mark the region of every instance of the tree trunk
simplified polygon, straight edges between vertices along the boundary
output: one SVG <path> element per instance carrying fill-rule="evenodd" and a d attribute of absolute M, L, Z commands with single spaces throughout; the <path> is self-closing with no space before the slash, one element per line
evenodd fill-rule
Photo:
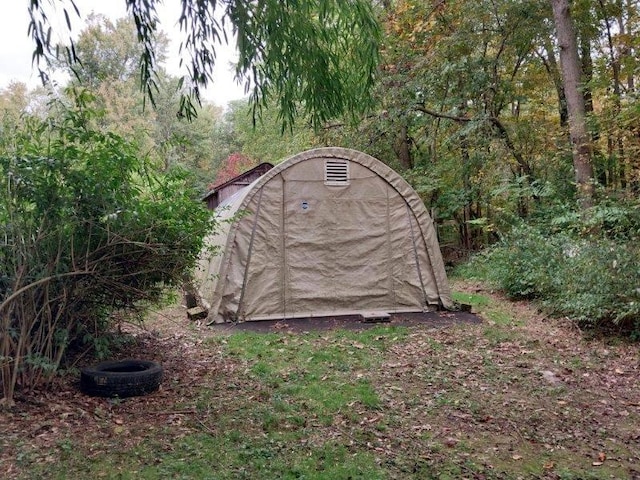
<path fill-rule="evenodd" d="M 560 58 L 563 77 L 563 85 L 567 102 L 574 171 L 580 205 L 584 209 L 592 206 L 594 193 L 593 174 L 591 146 L 587 130 L 584 98 L 580 90 L 581 71 L 575 32 L 569 9 L 569 0 L 550 0 L 552 7 L 560 51 Z"/>
<path fill-rule="evenodd" d="M 558 108 L 560 119 L 560 123 L 561 127 L 567 127 L 568 121 L 567 104 L 560 71 L 556 59 L 554 50 L 550 39 L 546 37 L 544 44 L 544 49 L 547 55 L 546 57 L 543 52 L 538 51 L 537 54 L 541 59 L 553 83 L 556 90 L 558 101 Z"/>
<path fill-rule="evenodd" d="M 619 13 L 618 21 L 620 36 L 624 38 L 626 37 L 633 38 L 631 34 L 633 30 L 633 25 L 627 26 L 625 18 L 630 20 L 635 17 L 634 12 L 637 7 L 634 2 L 637 0 L 627 0 L 625 4 L 620 0 L 619 6 L 620 15 Z M 629 58 L 632 59 L 637 52 L 637 48 L 630 46 L 628 41 L 625 41 L 622 47 L 620 54 L 621 59 Z M 635 91 L 635 78 L 634 76 L 638 69 L 629 68 L 627 71 L 627 89 L 630 93 Z"/>
<path fill-rule="evenodd" d="M 609 51 L 612 79 L 614 111 L 616 126 L 614 129 L 610 129 L 608 134 L 609 160 L 613 174 L 614 179 L 618 176 L 621 189 L 626 189 L 625 158 L 625 152 L 622 137 L 618 127 L 619 117 L 621 110 L 621 59 L 616 53 L 616 47 L 614 42 L 611 23 L 608 18 L 603 0 L 599 0 L 601 15 L 604 21 Z M 622 16 L 620 16 L 618 26 L 619 32 L 621 37 L 625 37 L 625 25 Z M 622 12 L 622 6 L 620 3 L 620 8 Z"/>
<path fill-rule="evenodd" d="M 411 140 L 409 134 L 409 130 L 407 125 L 402 125 L 396 139 L 394 150 L 397 156 L 400 163 L 404 169 L 412 169 L 414 165 L 413 164 L 413 158 L 411 153 L 410 144 Z"/>
<path fill-rule="evenodd" d="M 593 61 L 591 55 L 591 43 L 589 38 L 587 38 L 586 34 L 582 34 L 580 41 L 580 56 L 582 79 L 581 91 L 582 89 L 585 105 L 585 111 L 589 114 L 594 112 L 593 97 L 590 83 L 593 79 Z"/>

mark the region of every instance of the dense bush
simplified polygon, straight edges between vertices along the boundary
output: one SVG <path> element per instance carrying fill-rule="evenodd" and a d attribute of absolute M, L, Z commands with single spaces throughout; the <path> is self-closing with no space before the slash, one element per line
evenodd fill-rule
<path fill-rule="evenodd" d="M 623 327 L 634 335 L 640 334 L 640 222 L 637 205 L 622 203 L 615 205 L 599 205 L 581 214 L 565 213 L 537 226 L 517 227 L 491 248 L 473 258 L 471 262 L 462 268 L 462 275 L 489 280 L 513 298 L 535 298 L 552 314 L 568 316 L 584 325 L 603 327 Z"/>
<path fill-rule="evenodd" d="M 96 114 L 84 107 L 66 110 L 61 116 L 45 121 L 27 118 L 16 133 L 9 134 L 3 129 L 0 156 L 0 272 L 0 366 L 2 392 L 6 402 L 11 402 L 15 386 L 31 387 L 55 372 L 69 344 L 90 342 L 104 334 L 112 324 L 114 311 L 128 311 L 143 302 L 158 300 L 167 287 L 178 285 L 193 266 L 202 247 L 202 238 L 210 226 L 208 213 L 199 203 L 181 173 L 159 174 L 140 156 L 136 145 L 116 135 L 94 128 Z"/>
<path fill-rule="evenodd" d="M 563 280 L 557 293 L 546 299 L 545 305 L 554 312 L 572 317 L 585 324 L 605 326 L 609 322 L 637 330 L 640 325 L 640 251 L 637 244 L 627 244 L 605 239 L 595 241 L 585 242 L 573 257 L 568 258 L 561 273 Z"/>
<path fill-rule="evenodd" d="M 476 270 L 476 273 L 485 272 L 481 275 L 494 282 L 510 296 L 516 298 L 540 298 L 550 295 L 557 288 L 556 281 L 562 261 L 564 238 L 548 238 L 535 228 L 525 227 L 520 227 L 515 229 L 492 248 L 476 256 L 466 268 Z"/>

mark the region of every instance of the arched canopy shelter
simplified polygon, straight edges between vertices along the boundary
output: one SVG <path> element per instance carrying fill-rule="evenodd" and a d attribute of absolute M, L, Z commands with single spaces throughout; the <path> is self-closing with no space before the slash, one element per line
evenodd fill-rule
<path fill-rule="evenodd" d="M 368 312 L 413 312 L 453 306 L 448 283 L 432 220 L 419 197 L 406 181 L 390 168 L 367 154 L 349 149 L 331 147 L 310 150 L 289 158 L 237 193 L 215 211 L 222 224 L 219 231 L 208 240 L 210 246 L 201 257 L 198 288 L 202 303 L 209 311 L 209 320 L 217 322 L 358 314 Z"/>

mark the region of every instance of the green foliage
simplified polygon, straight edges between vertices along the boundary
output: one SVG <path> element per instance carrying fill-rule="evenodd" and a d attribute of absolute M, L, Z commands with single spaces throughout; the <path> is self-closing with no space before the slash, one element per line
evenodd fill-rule
<path fill-rule="evenodd" d="M 574 235 L 598 237 L 602 236 L 617 241 L 632 241 L 640 238 L 640 204 L 630 203 L 619 201 L 608 200 L 600 203 L 584 214 L 580 212 L 568 211 L 551 219 L 550 225 L 554 231 L 564 231 Z"/>
<path fill-rule="evenodd" d="M 130 18 L 121 18 L 114 22 L 104 16 L 91 13 L 86 19 L 86 26 L 79 36 L 74 46 L 75 52 L 81 59 L 81 63 L 75 62 L 73 58 L 63 57 L 58 58 L 56 63 L 70 75 L 74 82 L 88 88 L 96 88 L 105 82 L 124 81 L 137 78 L 139 71 L 139 60 L 144 50 L 137 40 L 135 22 Z M 158 60 L 162 61 L 166 55 L 168 40 L 165 35 L 154 39 L 154 48 L 157 52 Z"/>
<path fill-rule="evenodd" d="M 267 162 L 276 164 L 280 161 L 302 151 L 319 145 L 310 126 L 304 123 L 297 124 L 282 132 L 281 123 L 278 117 L 278 109 L 276 103 L 272 102 L 263 111 L 259 119 L 254 123 L 251 113 L 251 107 L 243 100 L 231 103 L 224 119 L 231 132 L 231 139 L 237 151 L 256 161 L 256 163 Z"/>
<path fill-rule="evenodd" d="M 565 194 L 567 178 L 571 178 L 570 161 L 557 154 L 556 147 L 546 150 L 548 138 L 564 140 L 553 117 L 555 98 L 548 92 L 553 86 L 535 48 L 540 37 L 548 34 L 545 16 L 549 10 L 536 1 L 462 1 L 433 4 L 412 0 L 386 3 L 382 20 L 385 30 L 382 54 L 382 73 L 375 92 L 378 102 L 376 115 L 369 115 L 354 129 L 343 127 L 324 132 L 332 143 L 352 145 L 378 157 L 394 168 L 399 169 L 421 195 L 428 207 L 437 210 L 437 220 L 453 225 L 461 247 L 467 249 L 486 244 L 485 232 L 509 228 L 517 218 L 523 218 L 550 199 L 548 193 L 552 188 L 557 197 Z"/>
<path fill-rule="evenodd" d="M 191 121 L 175 115 L 180 105 L 180 81 L 160 70 L 155 79 L 157 89 L 154 94 L 155 109 L 145 108 L 143 95 L 139 90 L 138 63 L 143 50 L 136 37 L 136 26 L 132 19 L 119 19 L 114 23 L 100 15 L 89 15 L 87 26 L 81 31 L 75 45 L 75 52 L 83 60 L 81 65 L 70 59 L 57 60 L 56 66 L 72 76 L 71 84 L 90 90 L 96 98 L 95 105 L 105 113 L 96 119 L 96 125 L 103 131 L 113 132 L 127 138 L 135 138 L 141 151 L 148 151 L 151 158 L 160 163 L 165 171 L 175 167 L 184 168 L 194 175 L 193 181 L 200 191 L 204 191 L 214 175 L 213 153 L 218 151 L 215 140 L 223 110 L 207 103 L 196 109 L 197 117 Z M 158 56 L 163 57 L 169 41 L 163 34 L 155 37 L 154 48 Z"/>
<path fill-rule="evenodd" d="M 153 137 L 156 154 L 163 163 L 163 168 L 167 170 L 177 166 L 186 169 L 193 174 L 202 187 L 212 179 L 215 169 L 214 157 L 220 149 L 219 138 L 223 135 L 219 131 L 222 125 L 222 108 L 209 104 L 205 104 L 197 110 L 198 114 L 197 118 L 191 121 L 184 118 L 176 117 L 175 112 L 179 104 L 179 93 L 176 91 L 178 80 L 169 76 L 162 75 L 159 82 L 159 89 L 156 99 L 156 107 L 153 113 L 153 125 L 146 134 Z"/>
<path fill-rule="evenodd" d="M 609 202 L 594 207 L 584 212 L 566 212 L 536 226 L 518 227 L 487 251 L 476 255 L 471 262 L 460 269 L 459 273 L 467 277 L 475 276 L 491 281 L 513 298 L 536 298 L 552 314 L 568 316 L 586 326 L 608 327 L 617 326 L 636 336 L 640 330 L 640 247 L 640 220 L 637 203 Z"/>
<path fill-rule="evenodd" d="M 464 270 L 476 270 L 484 273 L 491 280 L 495 282 L 510 296 L 516 298 L 539 298 L 552 294 L 556 287 L 556 279 L 559 274 L 558 270 L 564 256 L 563 247 L 566 243 L 566 239 L 562 237 L 555 237 L 549 238 L 533 227 L 521 227 L 515 229 L 499 243 L 491 248 L 488 252 L 479 254 Z"/>
<path fill-rule="evenodd" d="M 626 244 L 607 239 L 600 239 L 579 246 L 575 255 L 567 260 L 563 273 L 564 277 L 559 294 L 546 300 L 544 304 L 553 309 L 554 313 L 570 316 L 587 325 L 598 325 L 607 326 L 605 322 L 612 322 L 616 325 L 634 330 L 636 336 L 640 331 L 640 275 L 640 252 L 636 244 Z"/>
<path fill-rule="evenodd" d="M 285 126 L 291 126 L 299 115 L 310 118 L 313 127 L 320 127 L 329 119 L 344 114 L 349 116 L 366 111 L 378 58 L 379 27 L 369 1 L 340 2 L 329 0 L 296 0 L 285 2 L 274 0 L 255 2 L 244 0 L 231 2 L 227 13 L 236 30 L 239 54 L 237 73 L 250 81 L 253 87 L 252 102 L 256 108 L 268 107 L 272 97 L 277 99 L 279 115 Z"/>
<path fill-rule="evenodd" d="M 167 168 L 179 163 L 198 173 L 200 189 L 213 180 L 216 167 L 231 154 L 239 152 L 255 160 L 273 162 L 318 143 L 362 149 L 402 172 L 453 235 L 455 253 L 478 248 L 521 221 L 561 204 L 571 205 L 576 195 L 564 89 L 550 3 L 533 0 L 463 0 L 436 3 L 413 0 L 383 2 L 320 0 L 307 1 L 185 0 L 180 23 L 183 31 L 182 56 L 192 81 L 165 78 L 159 65 L 156 77 L 151 72 L 160 62 L 164 45 L 154 10 L 159 1 L 128 2 L 131 19 L 110 24 L 95 18 L 68 53 L 71 60 L 77 54 L 84 66 L 70 62 L 87 83 L 98 81 L 111 126 L 118 125 L 120 134 L 147 138 L 149 149 L 159 149 Z M 638 3 L 607 0 L 577 3 L 571 11 L 582 47 L 585 100 L 593 99 L 594 110 L 587 112 L 599 196 L 633 194 L 638 189 L 640 144 L 636 130 L 640 113 L 633 86 L 637 84 Z M 179 122 L 172 113 L 194 107 L 179 98 L 191 88 L 194 94 L 209 83 L 216 50 L 225 39 L 225 24 L 238 38 L 240 59 L 236 72 L 247 84 L 253 107 L 261 110 L 262 124 L 242 106 L 232 106 L 230 122 L 218 122 L 214 111 L 200 110 L 201 125 Z M 30 3 L 32 37 L 36 40 L 36 60 L 47 52 L 51 6 L 64 3 L 60 0 Z M 143 58 L 142 84 L 153 93 L 159 118 L 140 112 L 142 103 L 132 95 L 135 56 Z M 296 116 L 304 127 L 279 137 L 282 122 L 291 123 Z M 359 117 L 357 122 L 331 121 L 340 113 Z M 310 135 L 307 123 L 319 128 L 320 140 Z M 381 47 L 381 67 L 376 71 L 378 43 Z M 67 8 L 72 31 L 77 17 Z M 373 106 L 366 92 L 372 89 Z"/>
<path fill-rule="evenodd" d="M 571 205 L 577 196 L 559 56 L 549 2 L 500 0 L 488 1 L 422 2 L 415 0 L 384 2 L 380 18 L 384 28 L 381 71 L 375 91 L 377 102 L 375 113 L 363 118 L 356 128 L 334 124 L 323 133 L 328 143 L 353 146 L 378 157 L 401 172 L 418 191 L 428 207 L 438 212 L 436 220 L 456 234 L 445 236 L 448 243 L 458 242 L 452 252 L 478 248 L 532 216 L 537 217 L 559 204 Z M 629 33 L 638 29 L 637 3 L 601 2 L 578 2 L 572 10 L 583 49 L 585 80 L 589 62 L 593 59 L 593 71 L 583 94 L 593 97 L 595 111 L 589 112 L 600 197 L 638 188 L 638 139 L 630 126 L 638 123 L 638 107 L 627 85 L 638 83 L 633 74 L 621 72 L 638 61 L 632 53 L 635 37 Z M 627 50 L 615 48 L 620 41 Z"/>
<path fill-rule="evenodd" d="M 0 158 L 0 221 L 2 225 L 0 263 L 5 267 L 0 278 L 0 369 L 4 396 L 10 400 L 15 385 L 26 386 L 36 384 L 43 373 L 55 371 L 68 345 L 100 338 L 115 321 L 114 310 L 135 310 L 140 303 L 159 300 L 165 288 L 178 286 L 193 266 L 202 247 L 202 238 L 211 226 L 208 213 L 187 186 L 187 177 L 177 169 L 163 175 L 155 173 L 152 166 L 140 156 L 136 145 L 113 133 L 98 131 L 92 127 L 98 119 L 87 103 L 91 99 L 80 93 L 78 107 L 64 111 L 63 116 L 46 122 L 27 118 L 13 137 L 3 136 Z M 96 340 L 94 345 L 104 347 L 103 342 Z"/>
<path fill-rule="evenodd" d="M 191 118 L 196 114 L 194 102 L 200 104 L 200 89 L 208 86 L 213 80 L 213 67 L 216 61 L 216 50 L 222 41 L 227 42 L 225 27 L 230 24 L 236 37 L 239 56 L 236 72 L 238 77 L 247 81 L 247 89 L 253 89 L 251 97 L 255 110 L 268 106 L 271 98 L 276 98 L 280 117 L 284 125 L 291 125 L 300 114 L 308 116 L 315 127 L 330 118 L 364 111 L 369 104 L 369 91 L 373 83 L 378 59 L 379 27 L 370 2 L 366 0 L 341 1 L 333 0 L 268 0 L 257 2 L 250 0 L 217 1 L 184 0 L 179 21 L 184 37 L 179 50 L 189 74 L 180 81 L 180 89 L 184 86 L 179 107 L 180 113 Z M 157 76 L 163 53 L 158 47 L 159 25 L 156 7 L 160 0 L 149 0 L 144 2 L 128 1 L 129 14 L 135 24 L 140 53 L 140 84 L 147 97 L 154 103 L 158 85 Z M 29 32 L 35 44 L 34 60 L 38 63 L 54 54 L 51 42 L 52 24 L 48 8 L 63 1 L 53 1 L 48 5 L 32 0 L 29 5 L 31 20 Z M 84 60 L 73 43 L 63 49 L 73 65 Z M 68 31 L 72 30 L 73 11 L 62 4 Z"/>

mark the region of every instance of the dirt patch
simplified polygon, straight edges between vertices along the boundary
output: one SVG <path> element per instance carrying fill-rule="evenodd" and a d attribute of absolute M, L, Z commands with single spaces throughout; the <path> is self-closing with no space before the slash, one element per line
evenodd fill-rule
<path fill-rule="evenodd" d="M 220 333 L 232 333 L 236 331 L 268 332 L 278 332 L 299 333 L 317 331 L 324 331 L 336 329 L 355 330 L 362 330 L 374 327 L 380 324 L 398 326 L 419 326 L 427 328 L 442 328 L 458 324 L 476 324 L 482 322 L 481 318 L 473 313 L 460 311 L 450 312 L 442 312 L 392 313 L 388 322 L 371 322 L 363 321 L 361 317 L 357 315 L 322 317 L 312 317 L 282 320 L 255 321 L 238 323 L 216 324 L 211 325 L 212 331 Z"/>

